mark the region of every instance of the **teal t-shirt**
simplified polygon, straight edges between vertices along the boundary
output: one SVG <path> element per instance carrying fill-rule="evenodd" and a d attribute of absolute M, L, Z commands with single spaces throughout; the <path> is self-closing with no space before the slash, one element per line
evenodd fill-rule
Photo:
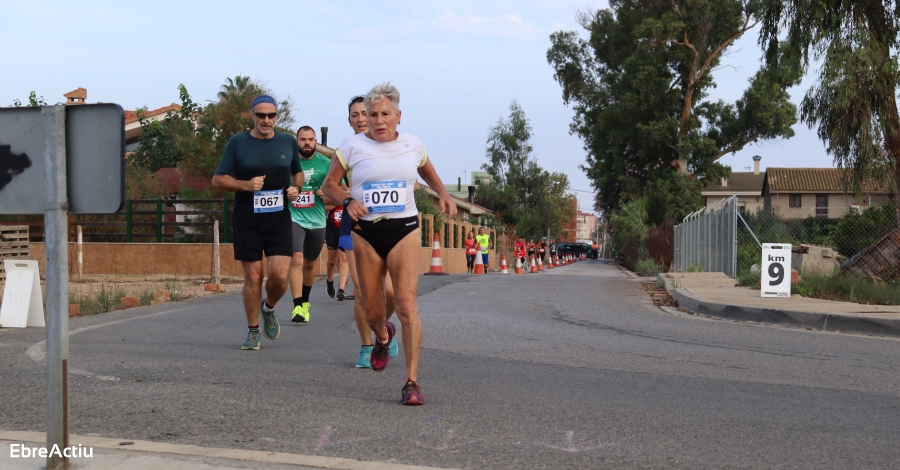
<path fill-rule="evenodd" d="M 324 228 L 326 224 L 325 204 L 323 199 L 316 193 L 321 187 L 332 161 L 316 151 L 310 159 L 299 158 L 301 167 L 305 177 L 304 184 L 297 199 L 291 202 L 290 211 L 292 221 L 308 229 Z"/>

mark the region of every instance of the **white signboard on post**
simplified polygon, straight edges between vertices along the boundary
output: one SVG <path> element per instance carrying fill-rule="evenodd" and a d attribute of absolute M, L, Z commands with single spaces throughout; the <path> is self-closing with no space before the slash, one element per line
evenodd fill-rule
<path fill-rule="evenodd" d="M 791 263 L 792 247 L 790 244 L 768 243 L 762 243 L 761 281 L 761 297 L 781 297 L 788 298 L 791 294 Z"/>
<path fill-rule="evenodd" d="M 40 277 L 38 269 L 38 262 L 34 260 L 15 260 L 7 259 L 3 260 L 6 278 L 2 307 L 0 311 L 0 327 L 9 328 L 23 328 L 27 326 L 44 327 L 45 323 Z"/>

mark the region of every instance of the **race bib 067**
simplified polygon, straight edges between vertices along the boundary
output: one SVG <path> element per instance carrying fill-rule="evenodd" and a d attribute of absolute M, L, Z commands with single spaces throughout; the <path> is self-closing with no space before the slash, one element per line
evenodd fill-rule
<path fill-rule="evenodd" d="M 262 191 L 254 191 L 254 198 L 253 209 L 254 213 L 263 213 L 280 211 L 284 209 L 283 194 L 283 190 L 272 190 Z"/>
<path fill-rule="evenodd" d="M 373 182 L 363 183 L 363 202 L 369 213 L 379 213 L 402 212 L 406 209 L 407 187 L 407 181 L 389 181 L 385 182 Z"/>

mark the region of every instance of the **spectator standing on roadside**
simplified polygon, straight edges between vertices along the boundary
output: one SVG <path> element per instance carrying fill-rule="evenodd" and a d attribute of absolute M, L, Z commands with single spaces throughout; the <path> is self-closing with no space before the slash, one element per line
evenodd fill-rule
<path fill-rule="evenodd" d="M 292 251 L 291 224 L 288 201 L 296 199 L 305 179 L 300 165 L 298 144 L 292 135 L 277 132 L 274 128 L 278 113 L 276 101 L 268 94 L 255 97 L 250 109 L 254 129 L 231 136 L 212 180 L 213 188 L 235 192 L 233 223 L 235 259 L 241 261 L 244 277 L 242 299 L 249 332 L 241 347 L 244 350 L 260 350 L 259 316 L 263 317 L 262 335 L 273 341 L 280 335 L 280 327 L 273 307 L 287 290 Z M 262 297 L 263 281 L 263 253 L 267 259 L 266 298 Z"/>
<path fill-rule="evenodd" d="M 469 231 L 466 238 L 465 242 L 465 252 L 467 263 L 467 274 L 472 274 L 474 269 L 475 262 L 475 258 L 479 252 L 478 243 L 475 239 L 473 231 Z"/>

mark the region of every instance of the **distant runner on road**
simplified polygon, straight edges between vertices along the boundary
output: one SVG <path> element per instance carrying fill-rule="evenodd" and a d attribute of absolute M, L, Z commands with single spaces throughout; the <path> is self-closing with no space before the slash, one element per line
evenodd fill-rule
<path fill-rule="evenodd" d="M 301 167 L 306 178 L 297 198 L 292 201 L 290 207 L 293 251 L 289 278 L 294 307 L 291 322 L 310 322 L 310 307 L 309 296 L 315 276 L 316 264 L 324 245 L 326 220 L 325 205 L 322 195 L 321 187 L 331 162 L 329 158 L 316 151 L 316 132 L 309 126 L 301 126 L 297 132 Z"/>
<path fill-rule="evenodd" d="M 285 292 L 292 253 L 291 220 L 287 201 L 297 198 L 305 177 L 300 165 L 298 143 L 292 136 L 275 131 L 274 127 L 278 113 L 276 101 L 269 95 L 260 95 L 254 99 L 250 110 L 254 129 L 231 136 L 212 180 L 212 187 L 235 192 L 235 202 L 233 219 L 234 245 L 234 258 L 241 261 L 244 274 L 243 303 L 249 332 L 240 349 L 260 350 L 259 317 L 261 313 L 264 320 L 263 336 L 274 341 L 279 336 L 280 327 L 273 308 Z M 262 299 L 262 257 L 264 253 L 267 259 L 266 299 Z"/>

